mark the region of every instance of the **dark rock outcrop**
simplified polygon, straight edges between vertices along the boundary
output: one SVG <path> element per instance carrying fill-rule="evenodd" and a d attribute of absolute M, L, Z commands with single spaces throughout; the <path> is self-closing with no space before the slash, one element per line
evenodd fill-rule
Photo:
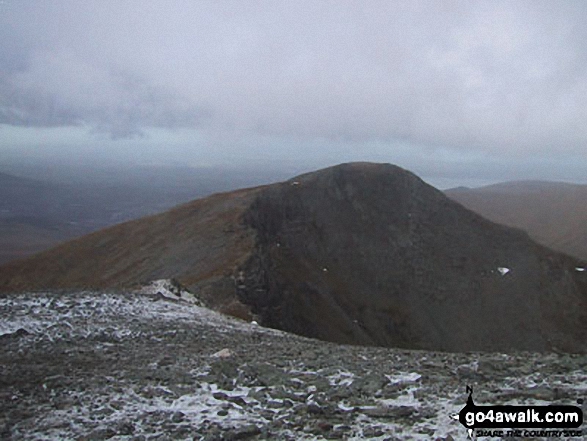
<path fill-rule="evenodd" d="M 557 349 L 575 351 L 585 350 L 587 292 L 584 274 L 575 271 L 576 261 L 537 245 L 523 232 L 492 223 L 458 205 L 411 173 L 391 165 L 369 164 L 346 164 L 301 176 L 291 181 L 269 187 L 260 194 L 247 212 L 246 220 L 257 232 L 257 248 L 243 269 L 245 276 L 239 294 L 242 301 L 251 305 L 264 324 L 309 336 L 341 342 L 457 351 L 468 350 Z"/>

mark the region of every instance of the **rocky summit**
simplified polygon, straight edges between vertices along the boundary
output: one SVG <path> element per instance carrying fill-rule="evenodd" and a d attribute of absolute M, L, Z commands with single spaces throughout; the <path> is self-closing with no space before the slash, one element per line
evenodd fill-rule
<path fill-rule="evenodd" d="M 262 325 L 334 342 L 356 344 L 447 351 L 511 351 L 515 350 L 585 352 L 587 348 L 587 274 L 584 262 L 538 245 L 522 231 L 495 224 L 468 210 L 406 170 L 389 164 L 351 163 L 309 173 L 278 184 L 215 195 L 148 218 L 122 224 L 67 243 L 31 258 L 0 267 L 0 289 L 5 292 L 46 289 L 121 288 L 159 279 L 174 278 L 214 309 L 257 321 Z"/>

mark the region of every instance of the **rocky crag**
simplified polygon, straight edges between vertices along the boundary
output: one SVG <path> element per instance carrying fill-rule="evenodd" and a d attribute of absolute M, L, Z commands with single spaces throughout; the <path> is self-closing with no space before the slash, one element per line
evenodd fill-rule
<path fill-rule="evenodd" d="M 587 274 L 584 262 L 540 246 L 519 230 L 497 225 L 462 207 L 406 170 L 387 164 L 355 163 L 338 166 L 303 175 L 283 183 L 217 195 L 190 203 L 162 214 L 123 224 L 68 243 L 33 258 L 0 267 L 0 290 L 7 292 L 30 289 L 128 287 L 154 279 L 175 278 L 213 308 L 272 327 L 315 338 L 343 343 L 451 351 L 510 351 L 514 350 L 586 352 L 587 346 Z"/>

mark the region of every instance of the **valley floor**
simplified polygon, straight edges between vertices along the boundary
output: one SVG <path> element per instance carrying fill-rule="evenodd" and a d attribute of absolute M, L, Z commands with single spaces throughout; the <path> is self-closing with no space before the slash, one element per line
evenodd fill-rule
<path fill-rule="evenodd" d="M 577 404 L 577 399 L 587 398 L 587 357 L 555 354 L 453 354 L 337 345 L 311 340 L 232 319 L 191 304 L 145 294 L 84 292 L 65 294 L 50 293 L 13 295 L 0 300 L 0 438 L 8 440 L 74 440 L 265 439 L 376 439 L 387 440 L 422 439 L 466 439 L 466 430 L 448 415 L 460 411 L 467 399 L 466 384 L 474 388 L 475 404 Z"/>

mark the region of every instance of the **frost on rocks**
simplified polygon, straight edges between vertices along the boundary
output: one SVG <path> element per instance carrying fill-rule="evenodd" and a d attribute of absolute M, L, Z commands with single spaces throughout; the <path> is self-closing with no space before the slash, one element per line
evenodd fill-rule
<path fill-rule="evenodd" d="M 338 345 L 308 339 L 246 323 L 184 301 L 153 301 L 153 294 L 80 292 L 65 294 L 23 294 L 0 298 L 0 373 L 0 438 L 9 440 L 114 439 L 259 439 L 263 440 L 370 439 L 426 440 L 431 439 L 466 439 L 466 431 L 449 416 L 459 412 L 467 402 L 466 385 L 473 385 L 478 404 L 574 404 L 587 393 L 586 355 L 542 354 L 441 353 Z"/>
<path fill-rule="evenodd" d="M 109 293 L 80 292 L 73 295 L 39 294 L 20 294 L 0 299 L 0 309 L 3 319 L 0 323 L 0 336 L 14 333 L 21 329 L 38 338 L 53 340 L 64 337 L 75 338 L 107 338 L 122 339 L 128 337 L 139 337 L 141 333 L 135 325 L 143 323 L 168 323 L 175 324 L 177 328 L 191 324 L 205 325 L 221 333 L 236 330 L 243 332 L 250 332 L 252 328 L 248 323 L 236 320 L 191 302 L 153 302 L 151 292 L 119 294 Z M 261 332 L 279 333 L 280 331 L 260 328 Z M 161 338 L 155 335 L 154 339 Z"/>
<path fill-rule="evenodd" d="M 415 372 L 411 372 L 409 373 L 404 374 L 386 375 L 386 376 L 390 383 L 407 383 L 414 382 L 420 380 L 422 376 L 419 374 Z"/>
<path fill-rule="evenodd" d="M 159 280 L 155 280 L 144 286 L 138 291 L 144 294 L 149 294 L 172 300 L 180 300 L 200 306 L 204 306 L 202 301 L 184 287 L 179 284 L 175 279 L 160 279 Z"/>

